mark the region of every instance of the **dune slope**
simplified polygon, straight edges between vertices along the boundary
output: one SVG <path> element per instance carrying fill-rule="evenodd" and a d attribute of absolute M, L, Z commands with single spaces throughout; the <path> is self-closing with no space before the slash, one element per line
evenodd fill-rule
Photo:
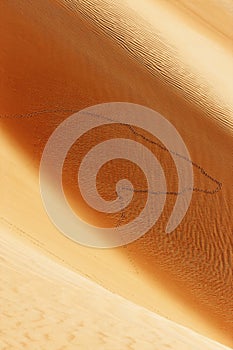
<path fill-rule="evenodd" d="M 232 216 L 233 190 L 232 184 L 233 164 L 232 154 L 233 108 L 232 87 L 233 65 L 229 27 L 216 28 L 216 22 L 211 26 L 196 18 L 201 12 L 195 16 L 183 9 L 183 0 L 176 7 L 176 2 L 152 1 L 123 1 L 98 0 L 92 1 L 41 1 L 12 0 L 0 3 L 0 41 L 2 49 L 0 53 L 0 123 L 1 127 L 0 150 L 1 197 L 0 208 L 1 224 L 24 242 L 82 275 L 129 300 L 148 309 L 227 345 L 232 347 L 232 317 L 233 313 L 232 282 L 233 221 Z M 91 105 L 113 101 L 125 101 L 144 105 L 158 111 L 174 125 L 182 137 L 189 150 L 193 164 L 195 182 L 191 205 L 183 221 L 171 235 L 164 235 L 164 229 L 176 198 L 168 196 L 163 214 L 154 227 L 140 239 L 124 247 L 110 250 L 97 250 L 76 244 L 60 233 L 50 221 L 42 205 L 38 180 L 40 160 L 45 145 L 50 135 L 60 123 L 74 112 Z M 102 221 L 102 216 L 89 208 L 81 198 L 76 179 L 77 169 L 85 152 L 95 143 L 114 136 L 130 138 L 145 145 L 157 156 L 165 171 L 170 191 L 178 189 L 176 171 L 170 155 L 145 140 L 152 137 L 143 131 L 134 134 L 120 125 L 114 129 L 94 130 L 75 144 L 68 156 L 65 164 L 64 187 L 69 200 L 80 215 L 94 223 Z M 122 170 L 118 177 L 133 173 L 135 185 L 143 189 L 145 184 L 140 172 L 133 166 L 123 162 L 106 165 L 108 171 L 102 171 L 100 182 L 105 196 L 114 197 L 114 183 L 109 187 L 112 176 L 111 165 Z M 130 221 L 145 202 L 146 194 L 137 193 L 125 219 Z M 108 217 L 109 222 L 115 225 L 119 217 Z M 24 277 L 27 284 L 28 278 L 24 273 Z"/>

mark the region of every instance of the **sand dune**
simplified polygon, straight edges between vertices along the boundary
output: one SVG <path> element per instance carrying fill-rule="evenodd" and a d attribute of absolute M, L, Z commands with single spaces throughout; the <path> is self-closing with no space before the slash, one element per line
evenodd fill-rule
<path fill-rule="evenodd" d="M 10 233 L 1 231 L 0 238 L 1 243 L 0 254 L 1 286 L 0 290 L 2 318 L 4 322 L 1 326 L 1 349 L 78 349 L 111 349 L 115 348 L 122 349 L 181 349 L 190 349 L 223 350 L 227 348 L 161 317 L 141 307 L 135 305 L 118 296 L 111 293 L 94 283 L 84 278 L 32 249 L 24 244 Z"/>
<path fill-rule="evenodd" d="M 9 286 L 2 290 L 3 296 L 12 293 L 3 323 L 7 323 L 7 312 L 16 313 L 20 323 L 20 309 L 15 309 L 16 302 L 35 309 L 39 303 L 44 313 L 43 327 L 51 332 L 50 318 L 59 318 L 65 313 L 76 293 L 76 287 L 68 288 L 62 273 L 81 284 L 78 295 L 86 288 L 96 290 L 98 298 L 109 299 L 109 308 L 122 308 L 123 317 L 120 332 L 124 333 L 124 325 L 135 318 L 130 337 L 134 339 L 142 326 L 138 313 L 143 313 L 150 326 L 148 333 L 135 341 L 135 349 L 143 342 L 145 349 L 150 349 L 156 336 L 151 329 L 175 328 L 175 334 L 162 333 L 160 350 L 166 336 L 171 344 L 176 338 L 177 348 L 188 348 L 189 331 L 152 315 L 151 311 L 231 347 L 233 328 L 232 271 L 233 223 L 232 216 L 233 188 L 232 184 L 233 164 L 232 155 L 233 109 L 232 80 L 233 72 L 231 38 L 231 13 L 217 3 L 207 14 L 204 4 L 199 6 L 195 2 L 175 1 L 122 1 L 99 0 L 91 1 L 39 1 L 13 0 L 0 3 L 0 40 L 1 44 L 0 63 L 1 88 L 0 101 L 1 129 L 0 148 L 1 200 L 0 204 L 1 222 L 4 236 L 10 229 L 15 252 L 24 249 L 29 260 L 23 265 L 21 256 L 17 268 L 12 256 L 3 253 L 4 265 L 14 266 L 7 273 Z M 195 181 L 191 205 L 185 218 L 172 235 L 165 235 L 164 230 L 175 201 L 174 195 L 167 199 L 163 214 L 154 227 L 138 241 L 118 249 L 97 250 L 76 244 L 60 233 L 50 221 L 43 207 L 38 183 L 40 159 L 45 145 L 50 135 L 60 123 L 74 112 L 95 104 L 112 101 L 125 101 L 144 105 L 158 111 L 176 127 L 190 152 L 193 165 Z M 92 131 L 76 143 L 68 155 L 64 168 L 64 188 L 70 203 L 83 218 L 93 223 L 105 222 L 114 226 L 119 220 L 119 215 L 105 217 L 89 208 L 82 199 L 76 181 L 76 172 L 84 154 L 96 143 L 113 136 L 126 137 L 146 145 L 156 156 L 164 168 L 170 192 L 177 189 L 176 171 L 170 155 L 146 140 L 152 136 L 141 130 L 134 134 L 123 126 Z M 100 179 L 103 196 L 112 196 L 116 177 L 131 173 L 136 188 L 143 188 L 146 184 L 140 171 L 132 166 L 112 162 L 105 167 Z M 87 300 L 83 297 L 79 306 L 90 304 L 90 308 L 85 317 L 93 332 L 92 313 L 98 312 L 98 330 L 104 327 L 105 303 L 102 310 L 91 308 L 92 293 L 88 294 Z M 8 327 L 2 348 L 24 347 L 19 341 L 30 344 L 30 339 L 21 340 L 22 332 L 19 323 L 15 323 L 18 341 L 10 343 L 12 332 Z M 126 213 L 125 220 L 130 221 L 145 203 L 146 194 L 135 194 L 132 204 Z M 36 276 L 25 266 L 34 265 L 35 257 L 53 267 L 46 275 Z M 107 289 L 149 310 L 140 309 L 84 280 L 79 273 Z M 42 291 L 47 288 L 49 293 L 41 299 L 30 301 L 29 296 L 38 287 Z M 64 298 L 57 311 L 52 301 L 55 291 L 61 287 L 58 299 Z M 104 333 L 108 334 L 106 349 L 116 340 L 107 328 Z M 81 349 L 89 347 L 85 337 L 91 337 L 84 328 Z M 22 283 L 25 287 L 19 296 L 14 289 L 14 283 Z M 197 345 L 206 340 L 190 332 Z M 111 166 L 121 169 L 121 173 L 113 178 Z M 122 348 L 130 347 L 130 340 L 123 339 Z M 65 346 L 66 338 L 58 340 L 59 347 Z M 106 341 L 96 333 L 95 341 Z M 50 348 L 57 348 L 52 337 Z M 57 270 L 58 278 L 55 282 L 52 277 Z M 50 304 L 53 312 L 46 314 Z M 209 343 L 210 349 L 215 348 L 215 343 Z M 41 340 L 35 343 L 39 350 Z M 63 267 L 51 260 L 58 260 Z M 24 243 L 31 248 L 22 248 Z M 227 18 L 223 24 L 220 18 Z M 64 328 L 68 333 L 69 324 Z M 56 332 L 62 331 L 59 325 Z M 76 316 L 72 313 L 73 323 Z"/>

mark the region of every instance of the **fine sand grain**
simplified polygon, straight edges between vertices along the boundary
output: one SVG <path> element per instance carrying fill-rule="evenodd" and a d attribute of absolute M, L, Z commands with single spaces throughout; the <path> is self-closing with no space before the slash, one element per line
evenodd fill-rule
<path fill-rule="evenodd" d="M 43 310 L 43 334 L 59 334 L 63 326 L 52 327 L 62 316 L 71 312 L 74 332 L 75 314 L 71 299 L 83 293 L 82 286 L 76 294 L 76 286 L 69 289 L 65 282 L 65 276 L 55 281 L 51 277 L 57 271 L 89 286 L 80 276 L 84 276 L 114 293 L 149 310 L 139 309 L 135 306 L 122 306 L 124 317 L 120 332 L 124 332 L 124 323 L 135 322 L 130 329 L 132 340 L 142 326 L 138 311 L 147 315 L 150 326 L 150 335 L 138 339 L 131 348 L 150 349 L 150 340 L 154 345 L 153 322 L 160 323 L 160 318 L 152 315 L 151 311 L 226 345 L 233 346 L 232 254 L 233 248 L 233 225 L 232 214 L 233 192 L 232 180 L 233 176 L 233 99 L 232 88 L 233 66 L 232 41 L 232 4 L 226 0 L 222 6 L 216 3 L 207 13 L 204 3 L 191 1 L 121 1 L 99 0 L 87 1 L 11 0 L 0 2 L 0 135 L 0 220 L 5 241 L 7 232 L 11 230 L 13 249 L 17 253 L 25 243 L 25 257 L 40 256 L 44 263 L 52 266 L 45 279 L 26 269 L 30 264 L 30 259 L 17 267 L 12 255 L 9 259 L 9 269 L 1 270 L 7 284 L 1 291 L 4 310 L 3 325 L 7 325 L 7 314 L 17 315 L 13 330 L 18 334 L 14 344 L 9 342 L 13 335 L 10 322 L 4 337 L 3 349 L 23 347 L 28 342 L 19 322 L 26 322 L 31 337 L 34 332 L 30 325 L 30 313 L 24 315 L 23 308 L 37 308 L 37 302 Z M 116 249 L 100 250 L 78 245 L 61 234 L 50 221 L 43 207 L 39 187 L 39 166 L 42 153 L 49 136 L 62 121 L 74 112 L 95 104 L 114 101 L 125 101 L 144 105 L 158 111 L 174 125 L 184 140 L 193 161 L 194 183 L 192 202 L 184 220 L 171 235 L 165 235 L 164 231 L 177 195 L 168 195 L 163 213 L 153 228 L 145 235 L 133 243 Z M 164 169 L 169 192 L 177 192 L 177 173 L 171 157 L 151 135 L 141 130 L 119 125 L 113 129 L 109 126 L 89 132 L 74 144 L 67 157 L 64 167 L 63 186 L 69 201 L 81 217 L 91 223 L 116 226 L 121 214 L 104 217 L 87 206 L 81 197 L 76 180 L 78 167 L 84 154 L 96 143 L 113 137 L 127 137 L 148 147 L 156 156 Z M 134 165 L 123 161 L 111 161 L 101 169 L 97 186 L 104 198 L 114 199 L 114 183 L 126 174 L 138 190 L 146 187 L 145 177 Z M 147 192 L 135 192 L 131 205 L 124 214 L 124 222 L 132 220 L 144 205 Z M 93 332 L 92 308 L 88 309 L 92 294 L 88 294 L 86 301 L 81 297 L 80 308 L 87 308 L 87 322 Z M 111 299 L 109 309 L 118 307 L 118 303 L 129 304 L 90 283 L 93 288 Z M 65 349 L 65 338 L 47 347 L 40 346 L 41 337 L 30 349 Z M 103 309 L 98 309 L 98 333 L 103 325 L 106 311 L 103 296 Z M 35 294 L 37 287 L 41 291 L 45 290 L 49 293 L 30 301 L 29 295 Z M 104 332 L 110 334 L 106 348 L 112 349 L 113 333 Z M 63 299 L 57 310 L 54 296 L 59 288 L 58 300 Z M 92 338 L 86 326 L 82 337 Z M 81 349 L 88 349 L 88 341 L 84 338 Z M 106 338 L 96 334 L 96 344 Z M 124 346 L 130 348 L 131 340 L 124 339 Z M 148 347 L 139 346 L 141 340 L 149 343 Z M 169 344 L 173 344 L 173 337 L 168 334 Z M 6 308 L 5 297 L 9 299 L 9 309 Z M 178 333 L 184 331 L 172 323 Z M 18 284 L 22 284 L 21 292 L 17 293 Z M 162 318 L 161 328 L 167 327 Z M 174 335 L 178 344 L 182 339 Z M 190 349 L 186 342 L 183 349 Z M 15 310 L 17 303 L 22 309 Z M 220 18 L 227 18 L 223 24 Z M 63 330 L 70 328 L 69 323 Z M 46 311 L 51 306 L 51 313 Z M 149 321 L 154 316 L 156 321 Z"/>
<path fill-rule="evenodd" d="M 0 291 L 2 320 L 0 345 L 1 349 L 14 350 L 28 349 L 71 350 L 83 349 L 88 350 L 98 349 L 145 350 L 160 350 L 164 349 L 185 350 L 223 350 L 228 348 L 163 318 L 116 295 L 111 293 L 94 283 L 84 278 L 23 244 L 9 232 L 3 231 L 1 227 L 0 238 L 0 258 L 1 284 Z"/>

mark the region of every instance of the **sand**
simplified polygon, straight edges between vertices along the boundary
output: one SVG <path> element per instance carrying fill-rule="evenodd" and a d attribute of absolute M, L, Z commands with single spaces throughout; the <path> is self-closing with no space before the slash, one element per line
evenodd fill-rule
<path fill-rule="evenodd" d="M 232 173 L 233 169 L 232 146 L 233 118 L 232 78 L 231 19 L 229 10 L 225 26 L 205 15 L 204 7 L 187 6 L 187 2 L 146 1 L 143 5 L 138 1 L 53 1 L 30 1 L 19 0 L 0 3 L 1 52 L 0 56 L 1 92 L 0 96 L 1 134 L 0 143 L 1 199 L 0 206 L 2 233 L 5 241 L 9 239 L 15 252 L 24 249 L 27 257 L 40 256 L 52 266 L 45 281 L 41 271 L 36 277 L 29 259 L 23 266 L 16 266 L 12 255 L 2 255 L 14 267 L 6 272 L 3 296 L 10 295 L 8 312 L 20 319 L 15 324 L 18 340 L 12 345 L 11 322 L 5 333 L 3 347 L 22 347 L 21 340 L 32 348 L 31 339 L 25 339 L 19 322 L 29 320 L 25 326 L 30 334 L 34 334 L 29 312 L 24 320 L 14 309 L 17 303 L 33 310 L 39 305 L 44 311 L 44 328 L 48 327 L 48 335 L 52 332 L 61 333 L 58 343 L 51 341 L 55 349 L 66 345 L 65 328 L 51 327 L 51 319 L 60 318 L 77 292 L 74 286 L 70 292 L 63 277 L 53 282 L 54 271 L 62 271 L 85 286 L 90 283 L 79 276 L 82 275 L 112 292 L 109 308 L 117 308 L 118 299 L 127 306 L 116 294 L 150 311 L 143 311 L 150 319 L 156 316 L 156 327 L 167 327 L 159 315 L 224 344 L 232 347 L 232 245 L 233 223 L 231 205 L 233 201 Z M 113 101 L 123 101 L 141 104 L 156 110 L 173 123 L 186 143 L 194 163 L 195 189 L 187 215 L 175 232 L 167 237 L 163 232 L 175 198 L 167 200 L 163 215 L 152 229 L 138 241 L 118 249 L 100 250 L 81 246 L 69 240 L 56 229 L 49 219 L 42 204 L 38 182 L 40 158 L 47 140 L 58 124 L 73 112 L 94 104 Z M 73 147 L 65 163 L 64 187 L 70 201 L 83 218 L 98 222 L 102 221 L 102 216 L 90 210 L 82 200 L 76 182 L 75 174 L 83 155 L 94 142 L 108 138 L 112 132 L 145 143 L 140 137 L 120 126 L 113 130 L 109 128 L 89 134 Z M 148 145 L 163 165 L 171 191 L 177 188 L 177 181 L 174 165 L 169 155 L 152 145 Z M 130 311 L 123 305 L 124 323 L 135 320 L 131 335 L 135 340 L 141 322 L 137 312 L 139 306 L 129 304 Z M 42 299 L 30 300 L 29 296 L 35 293 L 37 285 L 49 292 Z M 89 336 L 84 327 L 80 349 L 87 349 Z M 148 343 L 148 350 L 154 342 L 149 336 L 144 335 L 136 341 L 135 350 L 142 340 Z M 98 332 L 102 327 L 106 308 L 98 311 Z M 144 183 L 139 172 L 135 174 L 135 185 L 144 187 Z M 128 221 L 138 213 L 134 206 L 126 213 Z M 86 322 L 95 333 L 90 319 L 94 309 L 86 307 L 89 315 Z M 216 5 L 212 10 L 224 16 L 225 7 Z M 109 181 L 108 170 L 101 177 L 103 188 Z M 22 293 L 13 292 L 19 282 L 26 285 Z M 63 290 L 56 303 L 52 295 L 59 287 Z M 91 295 L 83 299 L 77 308 L 90 304 Z M 133 204 L 145 201 L 145 195 L 137 194 Z M 108 338 L 105 349 L 115 339 L 107 328 Z M 109 216 L 107 223 L 115 224 L 119 217 Z M 166 334 L 161 339 L 161 343 L 167 337 L 174 348 L 172 335 Z M 178 327 L 175 337 L 178 343 L 181 329 L 172 322 L 172 327 Z M 93 284 L 93 288 L 103 293 L 103 300 L 107 292 Z M 35 346 L 43 349 L 41 338 Z M 50 304 L 53 311 L 51 315 L 46 311 Z M 7 316 L 3 316 L 3 323 L 8 325 Z M 122 165 L 122 175 L 127 170 Z M 123 322 L 120 334 L 124 334 Z M 74 324 L 76 315 L 72 314 Z"/>
<path fill-rule="evenodd" d="M 1 231 L 0 236 L 1 246 L 0 250 L 1 258 L 0 268 L 1 272 L 1 286 L 0 290 L 1 302 L 1 311 L 3 322 L 1 326 L 1 338 L 0 343 L 1 349 L 64 349 L 139 349 L 181 349 L 190 349 L 223 350 L 228 348 L 196 333 L 132 303 L 110 292 L 46 257 L 42 254 L 27 246 L 9 232 Z"/>

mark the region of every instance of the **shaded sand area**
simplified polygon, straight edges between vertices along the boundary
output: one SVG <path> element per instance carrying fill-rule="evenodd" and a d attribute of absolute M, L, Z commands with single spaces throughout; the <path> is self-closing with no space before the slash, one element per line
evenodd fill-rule
<path fill-rule="evenodd" d="M 233 103 L 232 90 L 233 60 L 229 11 L 225 27 L 218 28 L 218 21 L 209 23 L 209 15 L 203 19 L 204 11 L 184 8 L 185 1 L 145 1 L 142 6 L 140 1 L 41 1 L 11 0 L 0 4 L 0 41 L 2 49 L 0 53 L 0 182 L 0 218 L 5 242 L 10 229 L 16 251 L 24 244 L 25 258 L 36 256 L 66 275 L 89 286 L 89 282 L 80 278 L 80 274 L 109 290 L 155 313 L 229 346 L 233 345 L 232 255 L 233 247 L 233 225 L 232 214 L 233 192 L 232 180 L 233 170 Z M 170 235 L 163 233 L 177 196 L 168 196 L 163 213 L 153 228 L 136 242 L 117 249 L 99 250 L 78 245 L 61 234 L 50 221 L 43 207 L 39 187 L 39 164 L 44 147 L 50 135 L 60 123 L 74 112 L 95 104 L 114 101 L 125 101 L 144 105 L 158 111 L 174 125 L 184 140 L 193 161 L 194 179 L 193 197 L 189 210 L 179 227 Z M 142 143 L 154 153 L 164 169 L 169 191 L 177 191 L 177 176 L 174 164 L 169 154 L 155 144 L 159 141 L 141 129 L 134 133 L 119 125 L 93 130 L 75 143 L 68 155 L 64 166 L 63 183 L 65 192 L 72 206 L 83 219 L 93 224 L 116 226 L 121 214 L 104 216 L 88 207 L 83 200 L 77 186 L 76 175 L 83 156 L 95 144 L 112 137 L 126 137 Z M 63 279 L 49 281 L 53 268 L 46 278 L 34 275 L 19 265 L 15 270 L 3 269 L 2 274 L 9 284 L 3 292 L 7 296 L 14 284 L 22 283 L 26 286 L 22 294 L 12 291 L 9 309 L 18 303 L 33 308 L 38 302 L 45 311 L 52 301 L 55 291 L 60 288 L 63 292 L 57 296 L 62 302 L 57 312 L 62 313 L 72 302 L 68 299 L 82 295 L 82 288 L 69 291 Z M 115 181 L 127 175 L 137 189 L 144 189 L 146 184 L 144 175 L 132 163 L 113 161 L 104 166 L 98 179 L 98 189 L 105 198 L 114 199 Z M 135 193 L 131 204 L 125 213 L 124 221 L 131 221 L 144 205 L 147 193 Z M 124 313 L 124 323 L 135 321 L 131 334 L 137 334 L 140 327 L 140 317 L 136 315 L 138 308 L 130 303 L 133 315 L 128 318 L 128 308 Z M 28 296 L 36 290 L 38 282 L 38 288 L 48 289 L 48 297 L 30 301 Z M 52 311 L 45 316 L 45 326 L 58 316 Z M 109 299 L 123 300 L 94 286 Z M 16 266 L 11 254 L 8 266 Z M 106 305 L 103 300 L 103 310 L 98 313 L 100 321 Z M 19 334 L 22 334 L 20 323 L 16 323 Z M 7 324 L 7 315 L 0 323 Z M 51 260 L 59 261 L 59 266 Z"/>

